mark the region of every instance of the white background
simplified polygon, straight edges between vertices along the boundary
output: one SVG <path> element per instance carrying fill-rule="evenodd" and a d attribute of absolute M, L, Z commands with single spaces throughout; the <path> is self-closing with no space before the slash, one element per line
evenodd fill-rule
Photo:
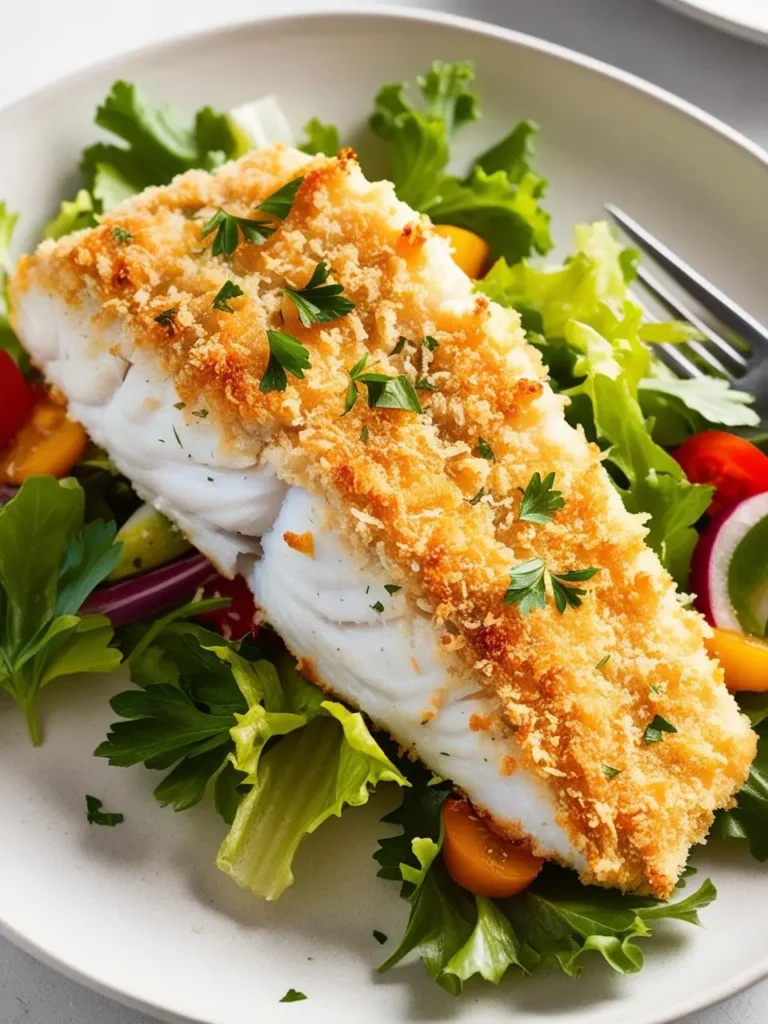
<path fill-rule="evenodd" d="M 660 7 L 651 0 L 423 0 L 409 4 L 470 15 L 553 40 L 629 70 L 683 96 L 725 120 L 768 148 L 768 50 L 719 34 Z M 322 7 L 322 2 L 283 0 L 279 5 L 261 0 L 227 0 L 227 4 L 201 0 L 56 0 L 3 0 L 0 36 L 0 106 L 93 61 L 175 34 L 297 7 Z M 147 1016 L 125 1009 L 62 978 L 0 939 L 0 1024 L 152 1024 Z M 684 1024 L 768 1024 L 768 981 L 721 1006 L 685 1019 Z M 13 139 L 0 139 L 0 156 L 13 146 Z M 358 6 L 352 1 L 336 0 L 336 6 Z M 46 159 L 42 144 L 39 159 Z"/>

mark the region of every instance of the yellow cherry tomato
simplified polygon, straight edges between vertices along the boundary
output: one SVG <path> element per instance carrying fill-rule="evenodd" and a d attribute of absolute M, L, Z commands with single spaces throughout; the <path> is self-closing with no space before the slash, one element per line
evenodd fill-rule
<path fill-rule="evenodd" d="M 444 828 L 443 854 L 448 872 L 457 883 L 477 894 L 498 898 L 509 897 L 520 892 L 533 882 L 541 870 L 543 861 L 520 846 L 499 836 L 476 813 L 467 800 L 450 798 L 445 802 L 443 814 Z"/>
<path fill-rule="evenodd" d="M 82 455 L 87 443 L 86 433 L 79 424 L 67 418 L 66 408 L 46 398 L 36 404 L 25 422 L 0 454 L 0 482 L 17 485 L 23 483 L 27 478 L 38 475 L 66 476 Z"/>
<path fill-rule="evenodd" d="M 435 233 L 448 239 L 452 246 L 452 256 L 454 261 L 470 278 L 475 279 L 482 277 L 490 258 L 490 248 L 485 240 L 469 230 L 452 225 L 442 224 L 433 227 Z"/>
<path fill-rule="evenodd" d="M 724 671 L 726 684 L 730 692 L 768 692 L 768 643 L 756 637 L 746 635 L 726 629 L 714 628 L 714 635 L 706 641 L 709 653 L 719 661 Z"/>

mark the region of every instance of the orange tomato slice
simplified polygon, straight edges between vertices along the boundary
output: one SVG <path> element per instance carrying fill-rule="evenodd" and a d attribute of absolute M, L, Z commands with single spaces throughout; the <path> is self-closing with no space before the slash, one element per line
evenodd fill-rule
<path fill-rule="evenodd" d="M 746 635 L 727 629 L 715 628 L 713 637 L 707 639 L 706 643 L 709 653 L 719 661 L 724 671 L 727 688 L 732 692 L 768 692 L 768 643 L 756 637 Z"/>
<path fill-rule="evenodd" d="M 82 455 L 87 443 L 87 435 L 80 425 L 68 419 L 65 408 L 46 397 L 34 406 L 28 418 L 0 455 L 0 482 L 18 485 L 28 478 L 37 475 L 50 475 L 61 477 L 67 474 Z"/>
<path fill-rule="evenodd" d="M 482 276 L 489 261 L 490 255 L 490 248 L 486 241 L 473 232 L 453 225 L 442 224 L 432 227 L 435 233 L 448 239 L 452 246 L 452 256 L 455 263 L 472 279 L 477 279 Z"/>
<path fill-rule="evenodd" d="M 474 811 L 467 800 L 451 798 L 445 801 L 443 813 L 444 829 L 443 855 L 448 872 L 458 884 L 477 894 L 497 898 L 509 897 L 520 892 L 533 882 L 542 868 L 543 861 L 520 846 L 499 836 Z"/>

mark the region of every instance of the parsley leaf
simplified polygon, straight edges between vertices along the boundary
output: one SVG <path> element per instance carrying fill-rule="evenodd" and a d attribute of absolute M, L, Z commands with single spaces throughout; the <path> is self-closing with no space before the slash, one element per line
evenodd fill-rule
<path fill-rule="evenodd" d="M 80 613 L 84 602 L 93 589 L 110 573 L 118 561 L 121 548 L 114 543 L 116 525 L 98 520 L 84 525 L 85 494 L 78 484 L 71 480 L 58 481 L 48 475 L 28 478 L 14 498 L 0 509 L 0 687 L 10 694 L 24 713 L 32 742 L 38 746 L 43 739 L 37 711 L 40 690 L 58 677 L 81 673 L 112 672 L 120 663 L 121 653 L 110 645 L 114 632 L 106 616 Z"/>
<path fill-rule="evenodd" d="M 241 297 L 244 293 L 242 289 L 231 280 L 226 280 L 212 302 L 212 308 L 233 314 L 234 310 L 229 304 L 229 299 Z"/>
<path fill-rule="evenodd" d="M 433 352 L 439 347 L 439 343 L 434 337 L 430 336 L 425 336 L 422 341 L 423 346 L 429 350 L 427 351 Z"/>
<path fill-rule="evenodd" d="M 644 742 L 648 744 L 661 741 L 665 733 L 675 733 L 679 730 L 661 716 L 657 714 L 646 728 L 644 732 Z"/>
<path fill-rule="evenodd" d="M 348 314 L 355 308 L 354 303 L 342 295 L 343 289 L 342 284 L 325 284 L 329 274 L 329 266 L 323 261 L 317 264 L 306 286 L 300 289 L 283 288 L 284 294 L 293 301 L 299 314 L 300 320 L 304 327 L 308 327 L 315 323 L 332 321 Z"/>
<path fill-rule="evenodd" d="M 279 1001 L 281 1003 L 289 1003 L 306 1000 L 307 996 L 303 993 L 291 987 Z"/>
<path fill-rule="evenodd" d="M 402 590 L 402 587 L 399 585 L 389 584 L 385 584 L 384 588 L 390 596 L 392 596 Z"/>
<path fill-rule="evenodd" d="M 606 779 L 612 779 L 621 774 L 621 770 L 615 768 L 605 764 L 601 764 L 601 772 Z"/>
<path fill-rule="evenodd" d="M 561 492 L 553 489 L 555 473 L 551 472 L 543 480 L 539 472 L 535 472 L 531 477 L 525 489 L 517 487 L 522 496 L 518 518 L 523 521 L 541 524 L 545 524 L 551 521 L 555 512 L 563 508 L 566 504 Z"/>
<path fill-rule="evenodd" d="M 258 220 L 238 217 L 219 208 L 210 220 L 201 228 L 201 238 L 206 238 L 211 232 L 216 231 L 211 251 L 213 255 L 226 255 L 231 256 L 235 251 L 238 245 L 240 232 L 247 241 L 256 244 L 262 244 L 273 234 L 276 228 L 266 220 Z"/>
<path fill-rule="evenodd" d="M 476 446 L 479 456 L 489 461 L 495 461 L 495 455 L 491 447 L 483 437 L 479 437 Z"/>
<path fill-rule="evenodd" d="M 423 412 L 418 396 L 410 379 L 405 374 L 392 377 L 379 373 L 363 373 L 368 359 L 368 352 L 349 370 L 350 382 L 346 395 L 344 416 L 354 407 L 358 397 L 358 383 L 364 384 L 368 390 L 368 402 L 369 408 L 399 409 L 414 412 L 419 414 Z"/>
<path fill-rule="evenodd" d="M 256 207 L 258 211 L 284 220 L 291 211 L 297 193 L 304 180 L 303 175 L 287 183 L 266 199 Z"/>
<path fill-rule="evenodd" d="M 388 941 L 388 936 L 382 932 L 376 929 L 374 929 L 372 933 L 377 942 L 382 945 Z"/>
<path fill-rule="evenodd" d="M 375 611 L 380 614 L 384 611 L 384 606 L 381 601 L 377 601 L 373 605 L 369 606 Z"/>
<path fill-rule="evenodd" d="M 177 315 L 177 308 L 170 308 L 163 311 L 153 318 L 156 322 L 162 325 L 172 325 L 174 322 Z"/>
<path fill-rule="evenodd" d="M 611 656 L 610 654 L 607 654 L 601 658 L 599 662 L 595 666 L 596 670 L 600 670 L 606 666 L 610 660 Z"/>
<path fill-rule="evenodd" d="M 303 370 L 311 368 L 308 350 L 296 339 L 285 333 L 271 330 L 267 330 L 267 335 L 270 353 L 268 364 L 258 389 L 264 393 L 275 391 L 285 391 L 287 384 L 286 372 L 298 379 L 304 379 Z"/>
<path fill-rule="evenodd" d="M 88 823 L 104 826 L 113 827 L 120 824 L 124 821 L 124 814 L 116 812 L 106 812 L 101 810 L 103 803 L 100 799 L 90 795 L 86 795 L 86 810 Z"/>
<path fill-rule="evenodd" d="M 119 244 L 126 244 L 132 241 L 134 237 L 132 233 L 126 229 L 121 227 L 114 227 L 111 232 L 113 239 Z"/>
<path fill-rule="evenodd" d="M 440 388 L 430 382 L 425 378 L 421 377 L 416 380 L 415 385 L 415 389 L 430 392 L 439 392 Z"/>
<path fill-rule="evenodd" d="M 404 348 L 404 346 L 408 343 L 408 339 L 404 336 L 399 336 L 397 343 L 391 351 L 390 355 L 400 354 Z"/>
<path fill-rule="evenodd" d="M 307 139 L 297 147 L 303 152 L 309 155 L 323 154 L 327 156 L 334 156 L 341 147 L 339 132 L 335 126 L 321 122 L 318 118 L 314 117 L 303 126 L 303 131 Z"/>
<path fill-rule="evenodd" d="M 360 437 L 360 441 L 366 445 L 370 436 L 369 432 L 369 428 L 365 424 L 361 431 Z"/>
<path fill-rule="evenodd" d="M 485 494 L 485 488 L 481 487 L 478 491 L 472 498 L 466 499 L 468 503 L 472 506 L 477 505 Z"/>
<path fill-rule="evenodd" d="M 519 604 L 521 613 L 526 614 L 534 610 L 544 608 L 547 602 L 546 581 L 549 577 L 556 608 L 561 614 L 569 607 L 579 607 L 585 590 L 574 585 L 592 578 L 600 570 L 596 568 L 569 571 L 564 573 L 549 572 L 542 558 L 532 558 L 510 569 L 510 585 L 504 595 L 504 605 Z"/>

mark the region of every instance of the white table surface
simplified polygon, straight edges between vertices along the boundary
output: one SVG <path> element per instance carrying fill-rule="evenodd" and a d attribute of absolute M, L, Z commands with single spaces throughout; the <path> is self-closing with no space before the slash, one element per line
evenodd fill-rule
<path fill-rule="evenodd" d="M 653 0 L 420 0 L 410 4 L 470 15 L 559 42 L 629 70 L 677 93 L 721 117 L 768 148 L 768 50 L 715 32 L 658 6 Z M 259 11 L 313 6 L 312 1 L 229 0 L 225 5 L 205 0 L 135 0 L 119 5 L 112 0 L 4 0 L 2 8 L 2 56 L 0 60 L 0 106 L 89 62 L 172 34 L 245 18 Z M 65 979 L 0 938 L 0 1024 L 152 1024 L 149 1017 L 124 1008 Z M 722 1005 L 684 1019 L 680 1024 L 768 1024 L 768 982 L 764 983 Z M 1 153 L 13 140 L 2 140 Z"/>

